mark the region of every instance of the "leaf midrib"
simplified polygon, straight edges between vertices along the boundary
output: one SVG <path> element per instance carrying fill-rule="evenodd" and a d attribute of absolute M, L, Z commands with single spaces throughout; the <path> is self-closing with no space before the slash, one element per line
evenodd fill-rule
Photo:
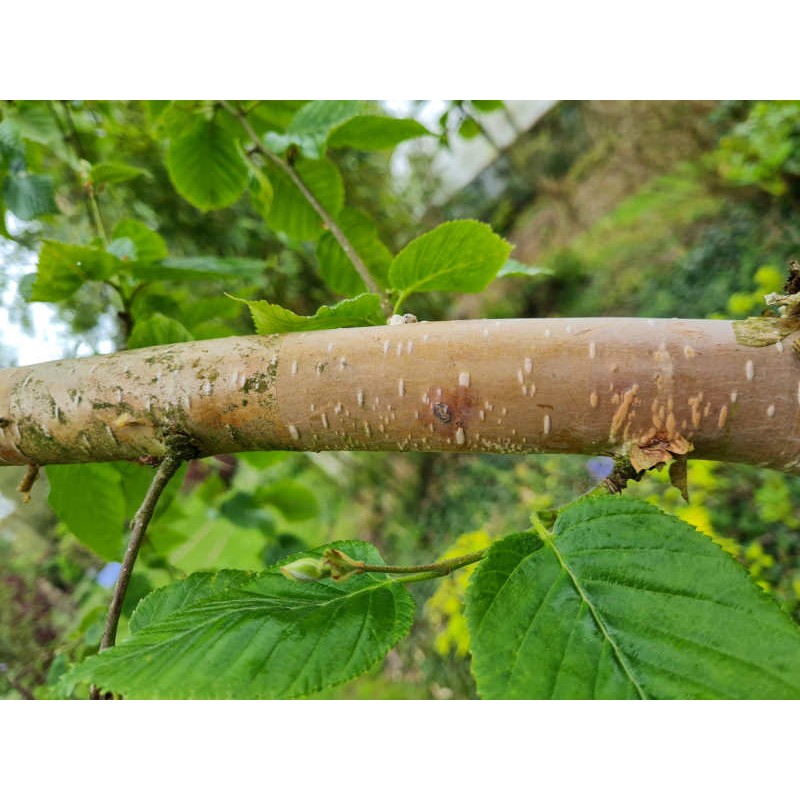
<path fill-rule="evenodd" d="M 545 545 L 551 549 L 562 568 L 569 577 L 578 594 L 589 609 L 601 634 L 611 647 L 621 667 L 639 695 L 640 699 L 649 699 L 647 695 L 635 676 L 632 667 L 607 628 L 600 613 L 563 557 L 557 546 L 552 535 L 541 537 Z"/>

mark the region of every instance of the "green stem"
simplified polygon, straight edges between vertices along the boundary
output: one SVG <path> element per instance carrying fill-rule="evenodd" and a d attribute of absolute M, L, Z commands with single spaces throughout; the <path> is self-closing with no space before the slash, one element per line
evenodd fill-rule
<path fill-rule="evenodd" d="M 328 570 L 327 574 L 336 580 L 345 579 L 350 576 L 369 572 L 404 576 L 395 580 L 401 582 L 413 582 L 431 579 L 445 576 L 456 570 L 474 563 L 483 558 L 486 553 L 486 549 L 438 562 L 408 566 L 400 565 L 370 564 L 350 558 L 346 553 L 336 549 L 330 549 L 324 553 L 323 562 Z"/>
<path fill-rule="evenodd" d="M 486 552 L 486 548 L 466 555 L 430 564 L 404 566 L 396 565 L 363 564 L 359 570 L 365 572 L 377 572 L 391 574 L 435 573 L 439 576 L 446 575 L 453 571 L 481 560 Z"/>
<path fill-rule="evenodd" d="M 400 313 L 403 304 L 407 298 L 411 293 L 407 291 L 403 291 L 395 303 L 392 314 L 396 315 Z"/>
<path fill-rule="evenodd" d="M 389 305 L 380 288 L 363 261 L 340 227 L 318 200 L 291 165 L 268 150 L 263 146 L 259 137 L 248 120 L 245 112 L 235 107 L 226 100 L 220 102 L 227 112 L 238 119 L 259 154 L 287 175 L 320 218 L 324 226 L 334 237 L 358 273 L 369 292 L 379 295 L 385 313 L 389 314 Z"/>
<path fill-rule="evenodd" d="M 97 232 L 105 248 L 109 246 L 109 241 L 94 190 L 93 185 L 89 184 L 86 189 L 89 207 L 91 211 L 93 222 Z"/>

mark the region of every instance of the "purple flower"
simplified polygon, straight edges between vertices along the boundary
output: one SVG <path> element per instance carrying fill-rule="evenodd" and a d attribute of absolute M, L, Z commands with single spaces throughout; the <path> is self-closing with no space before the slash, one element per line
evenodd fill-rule
<path fill-rule="evenodd" d="M 116 582 L 120 573 L 122 565 L 118 562 L 108 562 L 98 573 L 95 579 L 98 584 L 105 588 L 111 588 Z"/>
<path fill-rule="evenodd" d="M 586 464 L 586 469 L 593 478 L 599 481 L 608 477 L 613 472 L 614 462 L 612 458 L 605 456 L 599 456 L 590 459 Z"/>

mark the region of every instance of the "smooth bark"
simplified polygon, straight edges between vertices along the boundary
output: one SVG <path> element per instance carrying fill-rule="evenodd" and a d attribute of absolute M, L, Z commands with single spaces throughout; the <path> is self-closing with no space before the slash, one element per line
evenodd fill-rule
<path fill-rule="evenodd" d="M 481 320 L 411 324 L 193 342 L 0 370 L 0 464 L 44 464 L 163 457 L 170 449 L 171 436 L 190 442 L 197 455 L 271 449 L 445 451 L 511 453 L 612 453 L 636 446 L 680 451 L 680 443 L 691 443 L 693 457 L 746 462 L 792 472 L 800 472 L 800 365 L 790 337 L 762 348 L 738 344 L 730 321 L 609 319 Z"/>

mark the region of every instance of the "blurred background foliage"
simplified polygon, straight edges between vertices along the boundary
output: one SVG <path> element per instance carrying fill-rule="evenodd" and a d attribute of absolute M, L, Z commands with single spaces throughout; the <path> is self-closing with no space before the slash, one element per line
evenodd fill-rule
<path fill-rule="evenodd" d="M 764 294 L 782 288 L 788 259 L 800 254 L 800 102 L 559 102 L 528 128 L 500 101 L 448 101 L 427 125 L 436 136 L 424 146 L 406 148 L 401 170 L 389 151 L 337 150 L 331 155 L 343 178 L 347 204 L 368 214 L 391 252 L 440 222 L 465 217 L 484 220 L 515 244 L 514 259 L 549 270 L 534 278 L 504 277 L 480 295 L 419 295 L 412 310 L 420 318 L 568 316 L 742 317 L 759 312 Z M 63 355 L 136 345 L 252 333 L 244 307 L 224 297 L 264 298 L 305 315 L 340 298 L 322 279 L 315 244 L 293 240 L 263 223 L 266 199 L 256 184 L 232 206 L 203 214 L 176 193 L 164 164 L 164 130 L 176 108 L 160 102 L 6 101 L 0 105 L 0 290 L 8 320 L 17 330 L 38 333 L 28 300 L 34 275 L 18 275 L 45 238 L 86 245 L 118 223 L 133 217 L 164 237 L 171 257 L 249 258 L 262 262 L 254 278 L 216 272 L 186 280 L 169 273 L 121 290 L 96 281 L 55 304 L 51 325 L 65 325 Z M 149 533 L 127 600 L 127 614 L 145 593 L 191 571 L 223 568 L 257 569 L 297 550 L 341 537 L 373 541 L 389 563 L 424 562 L 481 548 L 494 537 L 528 527 L 529 514 L 563 504 L 597 483 L 609 469 L 606 458 L 377 453 L 255 453 L 194 461 Z M 46 697 L 67 664 L 97 649 L 116 565 L 84 546 L 69 528 L 82 509 L 55 515 L 48 505 L 46 476 L 23 505 L 15 489 L 20 470 L 0 469 L 0 697 Z M 783 608 L 800 620 L 800 478 L 740 465 L 690 461 L 688 504 L 662 473 L 652 473 L 628 491 L 680 516 L 730 551 Z M 469 576 L 466 569 L 437 583 L 414 585 L 421 610 L 412 632 L 376 670 L 347 685 L 318 696 L 357 698 L 473 698 L 461 599 Z M 461 187 L 444 195 L 433 161 L 457 139 L 482 139 L 491 155 L 486 166 Z M 143 494 L 150 472 L 136 465 L 103 465 L 126 492 L 128 507 Z M 257 107 L 261 130 L 283 131 L 302 104 L 282 101 Z M 0 360 L 15 363 L 15 333 L 2 332 Z M 130 507 L 106 547 L 118 548 Z M 499 119 L 511 133 L 501 145 L 495 133 Z M 90 174 L 97 164 L 116 164 L 115 172 Z"/>

